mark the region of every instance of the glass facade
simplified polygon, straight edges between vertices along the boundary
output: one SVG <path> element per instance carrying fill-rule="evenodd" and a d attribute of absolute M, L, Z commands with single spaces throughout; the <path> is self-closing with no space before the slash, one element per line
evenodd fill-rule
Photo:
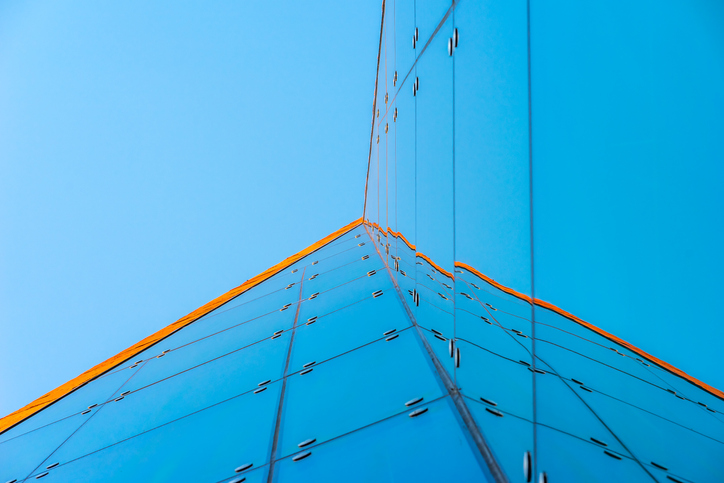
<path fill-rule="evenodd" d="M 717 87 L 724 84 L 724 39 L 704 13 L 720 13 L 717 5 L 700 2 L 635 6 L 605 2 L 384 0 L 364 218 L 270 270 L 168 335 L 139 346 L 97 377 L 92 377 L 11 425 L 0 426 L 0 481 L 206 481 L 210 482 L 375 481 L 645 481 L 724 482 L 724 394 L 628 342 L 649 341 L 632 327 L 645 315 L 659 321 L 658 330 L 684 338 L 693 331 L 670 317 L 702 320 L 715 314 L 707 301 L 670 277 L 647 290 L 641 274 L 660 270 L 637 244 L 653 243 L 660 225 L 629 214 L 643 196 L 660 197 L 673 181 L 648 165 L 667 166 L 692 148 L 698 160 L 711 158 L 722 145 L 716 136 L 724 101 Z M 693 127 L 686 106 L 707 101 Z M 668 231 L 669 248 L 695 235 Z M 702 181 L 699 194 L 716 206 L 716 194 Z M 696 234 L 710 242 L 721 236 L 698 226 Z M 648 348 L 666 347 L 666 338 L 651 338 Z M 645 182 L 642 195 L 621 188 Z M 721 266 L 710 249 L 712 271 Z M 581 172 L 571 187 L 570 170 Z"/>

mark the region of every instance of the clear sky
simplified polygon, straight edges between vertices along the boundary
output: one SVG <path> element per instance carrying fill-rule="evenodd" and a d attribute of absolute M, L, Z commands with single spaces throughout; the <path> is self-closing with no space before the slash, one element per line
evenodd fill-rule
<path fill-rule="evenodd" d="M 0 416 L 11 412 L 349 222 L 361 216 L 380 19 L 380 2 L 321 2 L 1 2 L 0 7 L 0 361 Z"/>

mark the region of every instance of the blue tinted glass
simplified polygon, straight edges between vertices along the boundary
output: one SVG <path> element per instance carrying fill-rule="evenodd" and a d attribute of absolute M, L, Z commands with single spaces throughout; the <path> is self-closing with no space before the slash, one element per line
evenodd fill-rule
<path fill-rule="evenodd" d="M 143 369 L 121 389 L 121 395 L 131 391 L 120 400 L 113 400 L 57 451 L 56 458 L 62 461 L 67 461 L 123 440 L 241 394 L 252 393 L 266 381 L 275 381 L 282 377 L 290 338 L 288 333 L 276 339 L 263 342 L 200 366 L 171 376 L 165 371 L 157 371 L 149 364 L 144 369 L 150 371 L 144 376 Z M 162 366 L 175 365 L 170 356 L 154 362 Z M 161 375 L 168 378 L 158 380 Z"/>
<path fill-rule="evenodd" d="M 42 464 L 51 453 L 68 438 L 96 412 L 95 408 L 91 413 L 84 415 L 78 414 L 4 442 L 0 444 L 0 481 L 22 480 Z"/>
<path fill-rule="evenodd" d="M 132 369 L 127 365 L 92 381 L 73 392 L 7 431 L 0 435 L 0 443 L 28 432 L 87 410 L 90 405 L 101 404 L 111 398 L 115 393 L 127 380 L 133 376 L 140 367 L 139 365 Z"/>
<path fill-rule="evenodd" d="M 466 398 L 467 405 L 483 435 L 495 458 L 508 478 L 512 482 L 523 482 L 527 481 L 524 469 L 524 459 L 527 452 L 533 453 L 533 424 L 529 421 L 504 412 L 494 405 L 477 400 Z M 534 462 L 532 456 L 530 462 Z"/>
<path fill-rule="evenodd" d="M 408 416 L 414 408 L 404 413 L 325 444 L 310 447 L 311 455 L 296 462 L 291 455 L 275 464 L 274 473 L 278 482 L 324 482 L 415 481 L 493 481 L 488 479 L 457 418 L 448 397 L 439 401 L 423 406 L 427 411 L 415 417 Z"/>
<path fill-rule="evenodd" d="M 309 439 L 315 439 L 320 443 L 406 410 L 406 403 L 417 398 L 429 401 L 442 396 L 445 392 L 434 375 L 434 368 L 418 340 L 414 330 L 408 329 L 394 334 L 398 337 L 385 339 L 349 352 L 329 361 L 311 366 L 312 371 L 295 374 L 287 382 L 281 431 L 281 455 L 285 456 L 299 450 L 298 444 Z M 348 325 L 348 330 L 356 330 L 355 325 Z"/>
<path fill-rule="evenodd" d="M 533 373 L 528 362 L 509 359 L 462 340 L 458 340 L 456 345 L 460 352 L 460 366 L 456 369 L 457 383 L 463 394 L 476 400 L 480 398 L 494 402 L 497 409 L 531 421 L 533 417 L 532 403 Z"/>
<path fill-rule="evenodd" d="M 546 473 L 548 481 L 568 481 L 605 482 L 615 481 L 626 482 L 651 481 L 651 478 L 638 462 L 595 443 L 576 438 L 545 427 L 539 426 L 537 430 L 539 439 L 537 464 L 539 472 Z"/>
<path fill-rule="evenodd" d="M 303 370 L 303 365 L 312 361 L 321 362 L 379 339 L 394 335 L 390 331 L 398 332 L 410 326 L 410 322 L 393 290 L 390 290 L 378 297 L 368 296 L 359 302 L 328 314 L 321 314 L 311 321 L 301 315 L 295 335 L 289 368 L 292 372 Z M 379 274 L 386 277 L 388 274 Z"/>
<path fill-rule="evenodd" d="M 696 481 L 720 481 L 724 476 L 724 466 L 721 465 L 719 456 L 724 450 L 724 431 L 719 430 L 716 436 L 707 437 L 683 425 L 686 421 L 677 422 L 667 419 L 675 415 L 668 411 L 665 418 L 609 396 L 595 392 L 577 391 L 583 399 L 602 419 L 610 429 L 632 453 L 636 458 L 645 463 L 653 462 L 664 466 L 674 473 Z M 667 405 L 678 399 L 672 395 Z"/>
<path fill-rule="evenodd" d="M 72 461 L 57 459 L 61 464 L 50 471 L 45 481 L 71 481 L 106 482 L 147 481 L 151 482 L 174 481 L 227 481 L 236 475 L 235 469 L 251 463 L 253 468 L 243 474 L 251 482 L 265 481 L 277 407 L 281 383 L 269 385 L 267 390 L 259 394 L 247 394 L 138 435 Z"/>

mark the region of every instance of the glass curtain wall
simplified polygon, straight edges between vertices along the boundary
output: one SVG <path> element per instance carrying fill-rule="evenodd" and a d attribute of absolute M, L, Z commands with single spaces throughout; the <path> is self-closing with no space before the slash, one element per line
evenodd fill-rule
<path fill-rule="evenodd" d="M 723 377 L 715 368 L 718 341 L 724 335 L 716 309 L 724 258 L 722 169 L 724 86 L 724 8 L 718 2 L 588 2 L 524 0 L 465 0 L 459 1 L 385 0 L 365 220 L 426 340 L 455 384 L 500 467 L 511 481 L 530 481 L 544 476 L 555 481 L 596 481 L 616 475 L 627 481 L 717 481 L 724 478 L 724 466 L 714 456 L 724 454 L 724 424 Z"/>

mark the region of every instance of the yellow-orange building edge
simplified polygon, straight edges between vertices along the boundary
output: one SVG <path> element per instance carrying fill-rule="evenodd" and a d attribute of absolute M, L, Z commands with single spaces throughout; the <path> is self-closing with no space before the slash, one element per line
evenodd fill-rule
<path fill-rule="evenodd" d="M 0 433 L 12 427 L 46 407 L 103 374 L 115 368 L 141 352 L 195 321 L 244 292 L 250 289 L 297 262 L 297 261 L 358 226 L 363 222 L 361 217 L 299 252 L 289 257 L 258 275 L 246 281 L 242 284 L 202 306 L 173 323 L 103 362 L 84 372 L 75 378 L 56 388 L 20 409 L 0 419 Z"/>

